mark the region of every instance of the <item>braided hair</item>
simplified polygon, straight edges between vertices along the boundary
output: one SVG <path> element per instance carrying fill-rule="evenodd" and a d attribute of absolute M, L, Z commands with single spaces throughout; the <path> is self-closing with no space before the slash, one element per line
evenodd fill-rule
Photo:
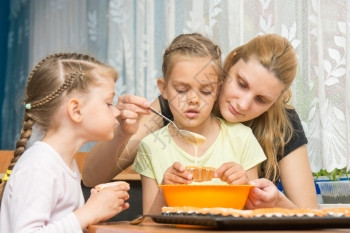
<path fill-rule="evenodd" d="M 214 42 L 198 33 L 193 33 L 189 34 L 182 34 L 176 37 L 165 51 L 163 55 L 163 59 L 162 70 L 165 80 L 167 80 L 168 75 L 169 75 L 174 64 L 174 58 L 177 55 L 192 57 L 209 57 L 215 65 L 215 69 L 219 75 L 220 81 L 223 79 L 222 70 L 221 51 L 219 47 Z"/>
<path fill-rule="evenodd" d="M 26 91 L 24 99 L 25 109 L 23 122 L 20 137 L 16 144 L 16 148 L 14 151 L 14 156 L 10 163 L 8 170 L 0 185 L 0 200 L 1 200 L 4 187 L 16 163 L 25 150 L 29 139 L 32 133 L 34 124 L 43 132 L 47 131 L 57 110 L 63 101 L 65 96 L 72 92 L 87 93 L 90 85 L 96 82 L 96 72 L 101 72 L 106 73 L 116 81 L 118 76 L 117 72 L 114 68 L 105 65 L 89 55 L 73 53 L 57 53 L 46 57 L 35 66 L 29 75 L 27 80 Z M 101 77 L 105 77 L 103 74 Z"/>

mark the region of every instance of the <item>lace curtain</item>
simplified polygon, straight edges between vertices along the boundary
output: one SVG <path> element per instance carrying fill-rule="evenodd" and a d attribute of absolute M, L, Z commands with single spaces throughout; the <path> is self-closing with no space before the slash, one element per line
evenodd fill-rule
<path fill-rule="evenodd" d="M 11 23 L 8 38 L 8 59 L 4 105 L 2 111 L 2 122 L 1 149 L 13 149 L 19 134 L 23 112 L 21 101 L 27 74 L 38 61 L 50 53 L 64 51 L 73 51 L 87 53 L 117 68 L 120 74 L 116 87 L 117 94 L 131 93 L 144 96 L 152 102 L 159 93 L 156 86 L 156 80 L 161 74 L 161 60 L 164 49 L 174 37 L 181 33 L 198 32 L 209 37 L 221 46 L 224 57 L 232 49 L 246 42 L 259 34 L 276 33 L 289 39 L 297 51 L 299 62 L 299 67 L 296 79 L 292 87 L 294 95 L 293 102 L 300 116 L 309 141 L 308 146 L 309 156 L 313 172 L 325 167 L 329 172 L 335 168 L 350 167 L 350 79 L 345 77 L 350 74 L 350 38 L 349 30 L 350 14 L 350 0 L 313 0 L 309 1 L 299 0 L 282 1 L 276 0 L 211 0 L 207 1 L 197 0 L 139 0 L 135 1 L 123 0 L 30 0 L 11 0 Z M 83 150 L 88 150 L 92 145 L 85 145 Z"/>

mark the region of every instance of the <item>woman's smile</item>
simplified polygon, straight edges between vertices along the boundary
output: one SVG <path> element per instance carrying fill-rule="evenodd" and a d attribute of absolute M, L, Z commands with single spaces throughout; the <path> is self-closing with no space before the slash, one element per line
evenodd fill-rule
<path fill-rule="evenodd" d="M 238 111 L 234 106 L 229 103 L 229 110 L 233 115 L 237 115 L 244 116 L 244 114 Z"/>

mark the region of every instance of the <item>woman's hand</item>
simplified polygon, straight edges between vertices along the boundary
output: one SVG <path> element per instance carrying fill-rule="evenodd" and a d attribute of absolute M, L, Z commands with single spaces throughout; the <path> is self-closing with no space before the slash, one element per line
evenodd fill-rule
<path fill-rule="evenodd" d="M 74 212 L 79 222 L 83 229 L 87 227 L 88 225 L 100 222 L 108 219 L 114 216 L 129 207 L 129 203 L 125 202 L 129 199 L 128 189 L 129 191 L 130 187 L 128 183 L 124 183 L 116 186 L 107 187 L 100 191 L 93 189 L 91 191 L 91 196 L 83 206 Z"/>
<path fill-rule="evenodd" d="M 190 172 L 186 171 L 182 165 L 178 162 L 174 162 L 172 166 L 167 169 L 164 174 L 162 184 L 189 184 L 192 182 L 193 176 Z"/>
<path fill-rule="evenodd" d="M 229 163 L 225 163 L 219 167 L 216 171 L 214 175 L 215 178 L 219 178 L 223 181 L 229 184 L 236 184 L 234 185 L 246 184 L 249 180 L 247 175 L 245 171 L 241 165 L 233 162 L 227 162 Z"/>
<path fill-rule="evenodd" d="M 277 188 L 274 183 L 273 184 L 270 180 L 263 178 L 259 179 L 258 179 L 250 181 L 249 184 L 256 186 L 250 191 L 245 207 L 248 209 L 265 208 L 269 208 L 276 207 L 280 193 L 280 192 Z"/>
<path fill-rule="evenodd" d="M 138 146 L 143 138 L 150 133 L 162 127 L 163 126 L 163 122 L 159 116 L 159 123 L 151 116 L 149 109 L 150 105 L 146 99 L 142 97 L 131 95 L 123 95 L 119 97 L 116 107 L 121 111 L 118 117 L 118 125 L 115 130 L 113 139 L 106 141 L 99 141 L 89 152 L 85 160 L 82 176 L 84 185 L 88 187 L 93 187 L 101 183 L 105 183 L 110 181 L 118 174 L 130 166 L 133 162 L 135 158 Z M 157 98 L 153 103 L 153 107 L 159 110 L 160 106 Z"/>
<path fill-rule="evenodd" d="M 149 107 L 150 107 L 150 103 L 143 97 L 128 94 L 126 95 L 119 96 L 117 105 L 115 106 L 120 110 L 120 114 L 117 118 L 118 121 L 121 129 L 126 133 L 131 135 L 137 132 L 139 125 L 140 120 L 142 116 L 146 114 L 150 114 Z"/>

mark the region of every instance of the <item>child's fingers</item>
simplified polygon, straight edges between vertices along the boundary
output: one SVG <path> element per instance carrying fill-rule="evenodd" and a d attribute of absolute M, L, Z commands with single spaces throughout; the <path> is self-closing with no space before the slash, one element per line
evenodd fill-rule
<path fill-rule="evenodd" d="M 187 184 L 192 182 L 192 177 L 193 177 L 191 173 L 187 171 L 185 171 L 184 167 L 178 162 L 174 162 L 172 166 L 168 168 L 164 174 L 162 184 Z"/>
<path fill-rule="evenodd" d="M 181 163 L 177 162 L 174 162 L 172 166 L 173 168 L 174 169 L 179 172 L 184 172 L 185 169 L 184 168 Z"/>

